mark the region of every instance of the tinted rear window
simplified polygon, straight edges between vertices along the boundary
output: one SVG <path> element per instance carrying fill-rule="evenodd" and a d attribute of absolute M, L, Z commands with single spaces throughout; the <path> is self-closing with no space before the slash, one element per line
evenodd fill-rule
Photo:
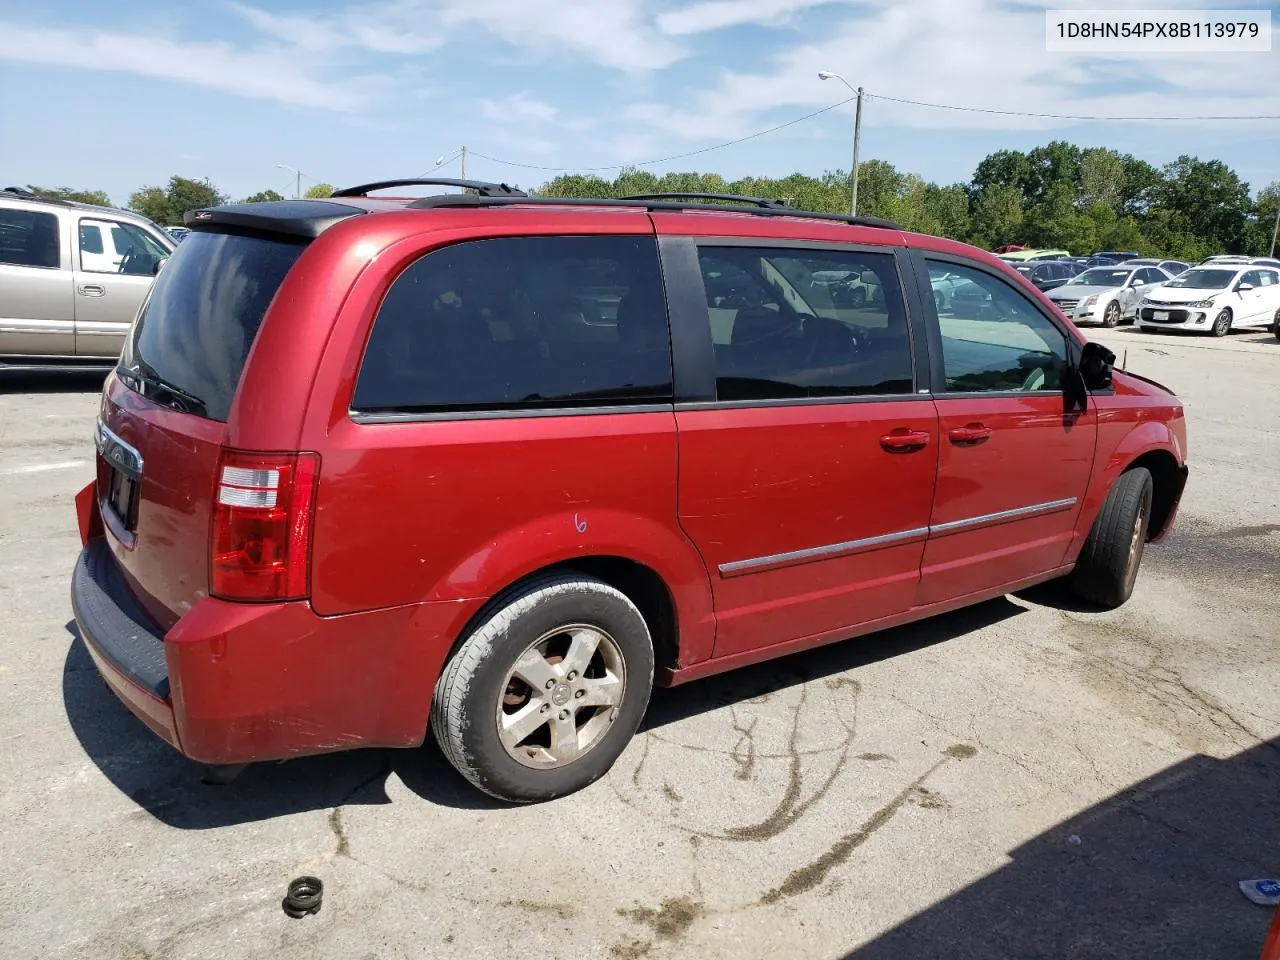
<path fill-rule="evenodd" d="M 155 382 L 141 385 L 142 392 L 186 411 L 225 422 L 249 351 L 269 304 L 304 247 L 303 243 L 237 235 L 196 232 L 180 245 L 154 282 L 122 355 L 121 366 L 144 380 L 149 374 Z"/>
<path fill-rule="evenodd" d="M 430 414 L 646 404 L 672 401 L 672 365 L 667 315 L 655 241 L 652 236 L 557 236 L 486 239 L 461 243 L 429 253 L 408 267 L 390 287 L 374 323 L 355 392 L 353 410 L 367 413 Z"/>

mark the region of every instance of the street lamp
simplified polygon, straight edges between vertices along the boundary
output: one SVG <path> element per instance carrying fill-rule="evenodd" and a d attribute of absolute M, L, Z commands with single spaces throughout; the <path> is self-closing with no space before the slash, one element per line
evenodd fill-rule
<path fill-rule="evenodd" d="M 293 167 L 282 163 L 277 163 L 276 167 L 290 171 L 295 174 L 295 192 L 294 199 L 301 199 L 301 188 L 300 186 L 303 175 L 300 171 Z"/>
<path fill-rule="evenodd" d="M 855 88 L 840 75 L 830 71 L 820 71 L 817 76 L 822 80 L 837 79 L 855 94 L 857 99 L 855 117 L 855 125 L 853 147 L 851 205 L 851 215 L 857 217 L 858 174 L 860 139 L 861 117 L 864 92 L 862 87 Z"/>

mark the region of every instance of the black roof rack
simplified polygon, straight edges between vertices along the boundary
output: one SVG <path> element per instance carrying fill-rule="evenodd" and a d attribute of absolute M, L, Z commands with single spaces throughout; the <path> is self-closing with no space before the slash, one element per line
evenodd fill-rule
<path fill-rule="evenodd" d="M 525 197 L 527 194 L 504 183 L 495 183 L 480 181 L 445 178 L 410 178 L 375 182 L 338 190 L 331 194 L 331 198 L 356 197 L 365 197 L 369 192 L 396 187 L 411 186 L 452 186 L 476 191 L 477 195 L 487 197 Z"/>
<path fill-rule="evenodd" d="M 0 196 L 4 196 L 21 199 L 66 206 L 74 206 L 73 202 L 68 200 L 42 197 L 27 189 L 15 186 L 0 188 Z"/>
<path fill-rule="evenodd" d="M 678 200 L 720 201 L 769 209 L 779 208 L 794 209 L 781 200 L 739 195 L 714 193 L 694 192 L 685 193 L 679 192 L 669 192 L 665 193 L 639 194 L 625 196 L 617 199 L 641 201 Z"/>
<path fill-rule="evenodd" d="M 742 202 L 714 204 L 697 200 L 664 199 L 668 196 L 683 198 L 698 194 L 651 195 L 659 199 L 635 197 L 608 199 L 532 197 L 480 196 L 473 194 L 425 196 L 408 204 L 409 209 L 448 207 L 483 208 L 509 206 L 610 207 L 670 212 L 701 211 L 739 213 L 760 216 L 780 216 L 822 220 L 869 227 L 901 231 L 899 224 L 882 218 L 825 213 L 794 208 L 777 201 L 760 198 L 739 198 L 735 196 L 714 194 L 705 196 Z"/>

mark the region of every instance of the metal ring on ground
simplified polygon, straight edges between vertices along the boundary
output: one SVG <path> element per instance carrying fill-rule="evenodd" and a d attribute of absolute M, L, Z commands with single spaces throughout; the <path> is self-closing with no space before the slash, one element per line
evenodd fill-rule
<path fill-rule="evenodd" d="M 303 876 L 295 879 L 289 884 L 288 892 L 282 903 L 282 908 L 287 915 L 295 919 L 319 912 L 323 894 L 323 884 L 317 877 Z"/>

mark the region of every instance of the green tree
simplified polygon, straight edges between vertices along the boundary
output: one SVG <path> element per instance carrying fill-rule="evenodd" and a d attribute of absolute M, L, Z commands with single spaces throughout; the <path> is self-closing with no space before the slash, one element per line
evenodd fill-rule
<path fill-rule="evenodd" d="M 1118 204 L 1117 213 L 1124 215 L 1142 216 L 1147 213 L 1163 180 L 1161 172 L 1148 162 L 1136 158 L 1126 153 L 1120 157 L 1124 172 Z"/>
<path fill-rule="evenodd" d="M 329 183 L 318 183 L 305 190 L 304 197 L 308 199 L 328 199 L 336 192 L 338 188 Z"/>
<path fill-rule="evenodd" d="M 971 223 L 968 192 L 964 184 L 954 184 L 945 188 L 929 182 L 924 189 L 924 205 L 929 217 L 938 224 L 936 234 L 960 241 L 967 241 L 971 232 Z"/>
<path fill-rule="evenodd" d="M 254 194 L 244 199 L 241 203 L 254 203 L 280 201 L 284 199 L 283 195 L 272 189 L 268 189 Z"/>
<path fill-rule="evenodd" d="M 1016 188 L 1020 197 L 1027 195 L 1032 177 L 1032 164 L 1027 155 L 1020 151 L 1012 150 L 1001 150 L 989 155 L 981 161 L 975 171 L 971 186 L 971 194 L 975 200 L 991 187 L 1000 186 Z"/>
<path fill-rule="evenodd" d="M 1248 185 L 1221 161 L 1202 161 L 1194 157 L 1183 155 L 1163 168 L 1164 182 L 1157 192 L 1157 198 L 1163 208 L 1180 217 L 1197 237 L 1227 252 L 1238 252 L 1242 247 L 1252 203 Z"/>
<path fill-rule="evenodd" d="M 1102 204 L 1116 211 L 1120 206 L 1125 186 L 1125 165 L 1119 153 L 1106 148 L 1089 148 L 1082 152 L 1079 165 L 1080 171 L 1079 201 L 1082 208 L 1087 209 L 1096 204 Z"/>
<path fill-rule="evenodd" d="M 71 201 L 102 206 L 111 206 L 111 201 L 106 191 L 96 190 L 80 190 L 68 187 L 46 188 L 28 184 L 27 188 L 30 192 L 43 199 Z"/>
<path fill-rule="evenodd" d="M 1017 186 L 998 183 L 985 188 L 973 206 L 971 242 L 988 249 L 1008 243 L 1021 242 L 1024 217 L 1022 192 Z"/>
<path fill-rule="evenodd" d="M 130 196 L 129 208 L 162 225 L 181 225 L 186 213 L 197 209 L 219 205 L 226 202 L 227 197 L 221 193 L 207 180 L 197 180 L 176 176 L 172 176 L 166 188 L 155 186 L 143 187 Z"/>
<path fill-rule="evenodd" d="M 1027 154 L 1030 173 L 1024 194 L 1026 201 L 1037 203 L 1047 200 L 1050 189 L 1062 184 L 1069 186 L 1074 196 L 1080 181 L 1081 149 L 1064 141 L 1054 141 L 1042 147 L 1037 147 Z"/>
<path fill-rule="evenodd" d="M 1252 255 L 1263 256 L 1268 255 L 1272 248 L 1277 219 L 1277 208 L 1280 204 L 1280 181 L 1274 181 L 1259 192 L 1254 202 L 1246 232 L 1244 251 Z M 1274 249 L 1280 252 L 1280 241 Z"/>

